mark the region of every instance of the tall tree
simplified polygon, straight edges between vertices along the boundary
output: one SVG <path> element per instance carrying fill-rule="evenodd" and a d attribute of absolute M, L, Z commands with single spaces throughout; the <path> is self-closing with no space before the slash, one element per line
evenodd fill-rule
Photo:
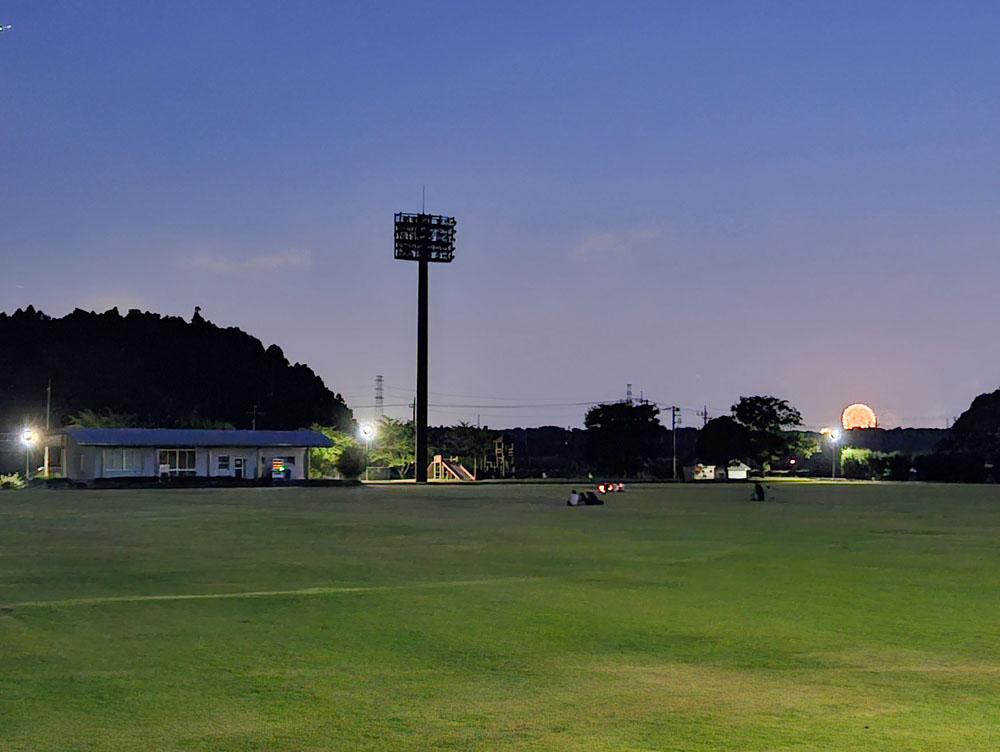
<path fill-rule="evenodd" d="M 735 420 L 749 430 L 749 439 L 751 455 L 762 469 L 767 469 L 773 460 L 788 453 L 792 444 L 798 442 L 798 437 L 790 435 L 788 431 L 802 424 L 801 414 L 785 400 L 770 396 L 760 396 L 742 397 L 730 409 Z"/>
<path fill-rule="evenodd" d="M 404 421 L 386 416 L 382 416 L 379 422 L 369 456 L 369 465 L 389 468 L 398 473 L 399 478 L 411 477 L 415 460 L 415 429 L 412 421 Z"/>
<path fill-rule="evenodd" d="M 697 456 L 700 461 L 711 464 L 723 464 L 735 459 L 747 459 L 751 457 L 750 432 L 746 426 L 742 425 L 729 416 L 721 416 L 708 421 L 698 434 L 697 447 Z"/>
<path fill-rule="evenodd" d="M 345 450 L 349 447 L 359 445 L 355 433 L 337 430 L 336 428 L 315 424 L 311 426 L 311 430 L 318 431 L 332 441 L 332 447 L 314 447 L 310 449 L 310 476 L 316 478 L 332 478 L 339 474 L 338 461 Z"/>
<path fill-rule="evenodd" d="M 668 432 L 657 419 L 659 412 L 657 406 L 647 403 L 620 403 L 596 405 L 587 412 L 584 423 L 587 430 L 587 459 L 594 467 L 621 477 L 633 476 L 645 468 L 648 461 L 657 455 Z"/>
<path fill-rule="evenodd" d="M 755 431 L 776 433 L 802 425 L 802 414 L 785 400 L 770 396 L 761 396 L 745 397 L 741 396 L 738 402 L 730 407 L 733 417 L 740 423 Z"/>

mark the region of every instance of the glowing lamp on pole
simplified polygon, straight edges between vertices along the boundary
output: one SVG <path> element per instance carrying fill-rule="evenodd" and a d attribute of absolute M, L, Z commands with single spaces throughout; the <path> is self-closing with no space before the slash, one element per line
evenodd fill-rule
<path fill-rule="evenodd" d="M 365 480 L 369 480 L 368 472 L 368 468 L 370 443 L 375 434 L 375 426 L 369 423 L 360 425 L 359 432 L 365 443 Z"/>
<path fill-rule="evenodd" d="M 840 430 L 828 427 L 825 427 L 820 430 L 820 434 L 826 436 L 830 442 L 832 457 L 832 466 L 831 479 L 835 479 L 836 473 L 837 454 L 838 454 L 837 446 L 841 436 Z"/>
<path fill-rule="evenodd" d="M 25 446 L 25 482 L 29 481 L 30 465 L 30 455 L 32 444 L 35 438 L 33 431 L 29 428 L 25 427 L 21 432 L 21 439 Z"/>

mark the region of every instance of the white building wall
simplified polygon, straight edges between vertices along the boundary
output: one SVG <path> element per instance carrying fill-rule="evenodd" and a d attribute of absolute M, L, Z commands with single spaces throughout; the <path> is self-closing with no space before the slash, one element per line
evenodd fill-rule
<path fill-rule="evenodd" d="M 237 458 L 243 460 L 243 478 L 258 478 L 257 468 L 256 449 L 244 447 L 219 447 L 209 450 L 209 477 L 236 477 Z M 228 457 L 228 468 L 220 468 L 219 457 Z"/>
<path fill-rule="evenodd" d="M 196 456 L 195 468 L 197 477 L 235 477 L 235 460 L 238 456 L 244 460 L 244 478 L 253 479 L 263 477 L 270 473 L 273 459 L 277 457 L 283 458 L 290 471 L 289 480 L 307 479 L 307 448 L 301 447 L 202 447 L 195 448 Z M 98 446 L 81 446 L 67 436 L 64 458 L 64 473 L 67 478 L 78 480 L 92 480 L 96 478 L 135 477 L 157 477 L 159 473 L 159 447 L 129 447 L 130 450 L 141 452 L 141 468 L 112 471 L 104 467 L 104 450 L 117 448 Z M 219 456 L 229 456 L 229 470 L 220 470 L 218 464 Z"/>
<path fill-rule="evenodd" d="M 258 470 L 262 478 L 270 472 L 274 458 L 284 458 L 290 471 L 288 480 L 300 480 L 305 479 L 305 459 L 308 449 L 299 447 L 260 447 L 259 454 Z"/>

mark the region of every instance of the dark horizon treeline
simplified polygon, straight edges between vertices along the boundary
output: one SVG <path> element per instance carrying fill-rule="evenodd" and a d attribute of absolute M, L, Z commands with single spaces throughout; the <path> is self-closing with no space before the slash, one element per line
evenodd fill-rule
<path fill-rule="evenodd" d="M 191 320 L 132 310 L 123 317 L 116 308 L 100 314 L 78 310 L 62 318 L 52 318 L 30 306 L 11 314 L 0 313 L 0 426 L 0 432 L 14 431 L 22 425 L 44 426 L 47 383 L 52 382 L 52 426 L 56 429 L 82 417 L 91 424 L 173 427 L 251 428 L 255 412 L 257 429 L 296 429 L 315 425 L 350 433 L 356 427 L 349 407 L 307 365 L 289 362 L 278 345 L 268 346 L 236 327 L 222 328 L 204 319 L 197 308 Z M 428 433 L 432 448 L 485 463 L 484 476 L 502 474 L 488 465 L 495 458 L 493 443 L 499 437 L 513 462 L 501 472 L 508 477 L 584 477 L 589 473 L 611 473 L 624 477 L 671 478 L 674 471 L 674 438 L 649 404 L 597 405 L 588 412 L 583 430 L 550 426 L 482 432 L 470 426 L 432 427 Z M 904 478 L 915 466 L 919 479 L 980 481 L 996 477 L 991 468 L 1000 462 L 1000 392 L 979 395 L 950 429 L 878 429 L 845 432 L 840 446 L 857 448 L 841 471 L 856 477 Z M 677 428 L 676 469 L 701 461 L 712 464 L 736 458 L 760 468 L 746 444 L 745 430 L 727 416 L 709 422 L 716 432 L 687 427 Z M 769 463 L 772 470 L 829 475 L 833 454 L 815 433 L 797 432 L 814 441 L 815 449 L 791 466 L 789 453 L 778 454 Z M 17 442 L 1 447 L 0 464 L 16 470 Z"/>
<path fill-rule="evenodd" d="M 588 429 L 541 426 L 543 427 L 485 430 L 513 448 L 513 469 L 509 477 L 521 478 L 560 477 L 583 477 L 590 473 L 619 476 L 612 467 L 602 463 L 588 440 Z M 844 431 L 840 446 L 869 450 L 875 454 L 902 458 L 906 467 L 899 480 L 906 480 L 910 467 L 917 458 L 927 457 L 932 462 L 939 463 L 940 451 L 950 444 L 951 433 L 948 429 L 926 428 L 873 429 Z M 653 479 L 670 479 L 673 474 L 673 439 L 669 428 L 663 428 L 651 456 L 638 471 L 628 473 L 626 477 L 643 477 Z M 778 472 L 826 477 L 832 472 L 832 451 L 824 448 L 810 456 L 798 458 L 794 466 L 783 461 L 772 468 Z M 682 475 L 682 468 L 703 461 L 707 464 L 715 464 L 699 455 L 699 429 L 692 427 L 677 427 L 676 460 L 678 477 Z M 429 439 L 433 450 L 449 455 L 451 426 L 429 427 Z M 929 461 L 919 460 L 919 464 L 929 479 L 945 479 L 935 463 L 933 468 Z M 852 478 L 871 478 L 855 467 L 850 467 Z M 842 460 L 838 460 L 838 476 L 845 476 Z M 731 459 L 749 460 L 752 467 L 755 463 L 746 456 Z M 456 447 L 450 454 L 462 455 Z M 819 439 L 819 433 L 805 432 Z M 493 477 L 494 473 L 488 470 L 485 477 Z"/>
<path fill-rule="evenodd" d="M 341 396 L 332 392 L 306 364 L 290 364 L 277 344 L 265 348 L 261 341 L 237 328 L 221 328 L 203 318 L 197 308 L 190 322 L 181 318 L 131 310 L 123 317 L 116 308 L 99 314 L 78 309 L 62 318 L 52 318 L 30 306 L 12 314 L 0 313 L 0 340 L 3 344 L 3 356 L 0 360 L 0 423 L 7 432 L 27 421 L 44 426 L 47 384 L 52 383 L 52 427 L 66 426 L 74 416 L 87 411 L 112 423 L 151 427 L 251 427 L 256 406 L 258 429 L 295 429 L 315 424 L 349 426 L 353 418 Z"/>

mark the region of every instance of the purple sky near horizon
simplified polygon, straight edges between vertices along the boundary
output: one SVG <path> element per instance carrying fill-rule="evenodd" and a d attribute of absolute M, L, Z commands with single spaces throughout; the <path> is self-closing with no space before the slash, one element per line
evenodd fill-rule
<path fill-rule="evenodd" d="M 1000 123 L 1000 6 L 989 3 L 672 3 L 248 2 L 94 3 L 11 0 L 0 5 L 0 77 L 0 216 L 3 260 L 0 311 L 32 305 L 56 316 L 78 308 L 136 307 L 189 318 L 196 304 L 215 324 L 239 327 L 310 366 L 366 420 L 376 374 L 384 374 L 387 405 L 407 405 L 414 382 L 416 265 L 392 259 L 392 214 L 420 209 L 421 184 L 427 184 L 427 210 L 458 217 L 455 263 L 431 266 L 431 423 L 578 426 L 587 407 L 575 404 L 622 398 L 627 383 L 650 400 L 684 406 L 684 424 L 700 425 L 695 408 L 719 415 L 742 394 L 773 394 L 791 401 L 812 428 L 834 422 L 850 401 L 871 403 L 885 426 L 943 426 L 977 395 L 1000 386 L 1000 356 L 995 341 Z"/>

